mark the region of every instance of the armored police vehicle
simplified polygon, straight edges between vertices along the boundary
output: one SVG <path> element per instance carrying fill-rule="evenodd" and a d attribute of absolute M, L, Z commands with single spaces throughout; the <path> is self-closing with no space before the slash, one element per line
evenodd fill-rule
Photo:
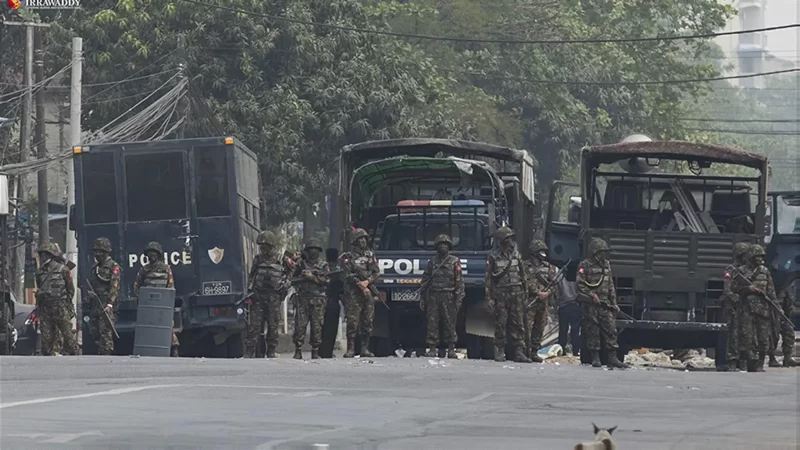
<path fill-rule="evenodd" d="M 145 262 L 144 250 L 150 241 L 160 242 L 164 251 L 164 261 L 172 267 L 176 291 L 175 320 L 183 356 L 241 357 L 244 351 L 245 321 L 235 305 L 242 297 L 246 286 L 247 266 L 256 252 L 255 240 L 260 226 L 259 179 L 256 156 L 233 136 L 163 141 L 89 145 L 74 148 L 75 203 L 70 222 L 77 234 L 79 259 L 79 286 L 85 286 L 88 273 L 93 265 L 93 241 L 100 236 L 111 240 L 114 258 L 123 267 L 117 326 L 120 338 L 114 351 L 121 354 L 131 353 L 138 300 L 132 297 L 133 282 L 139 269 Z M 83 327 L 84 353 L 93 353 L 87 327 Z M 87 311 L 90 298 L 83 291 L 81 310 Z"/>
<path fill-rule="evenodd" d="M 593 237 L 605 238 L 611 248 L 610 258 L 620 309 L 636 320 L 618 320 L 620 357 L 632 347 L 671 349 L 714 348 L 723 360 L 726 328 L 722 322 L 720 301 L 725 267 L 732 262 L 732 249 L 737 242 L 761 242 L 765 222 L 768 164 L 765 156 L 722 146 L 675 141 L 655 141 L 643 135 L 634 135 L 617 144 L 586 147 L 581 151 L 580 184 L 556 182 L 552 188 L 545 234 L 553 262 L 579 261 Z M 567 202 L 558 200 L 559 194 L 580 192 L 580 202 L 573 202 L 573 208 L 579 208 L 578 221 L 566 219 L 554 209 Z"/>
<path fill-rule="evenodd" d="M 453 253 L 460 258 L 466 286 L 466 299 L 457 323 L 458 346 L 467 348 L 471 358 L 493 357 L 493 316 L 484 305 L 484 282 L 486 258 L 492 246 L 491 235 L 499 226 L 510 225 L 516 232 L 520 250 L 525 251 L 541 221 L 535 189 L 534 160 L 526 151 L 473 142 L 438 139 L 397 139 L 368 142 L 344 147 L 340 154 L 339 196 L 333 207 L 330 246 L 347 251 L 349 247 L 349 230 L 363 228 L 369 232 L 381 274 L 378 290 L 385 305 L 376 305 L 371 352 L 385 355 L 399 348 L 412 349 L 425 347 L 425 313 L 419 308 L 421 276 L 435 251 L 434 240 L 439 233 L 449 234 L 453 242 Z"/>
<path fill-rule="evenodd" d="M 800 267 L 800 191 L 776 191 L 768 193 L 768 214 L 765 232 L 765 240 L 767 247 L 766 263 L 771 270 L 777 292 L 789 288 L 792 281 L 796 280 Z M 800 330 L 800 304 L 796 303 L 793 320 L 795 325 L 795 330 Z M 796 292 L 795 301 L 800 303 L 800 280 L 794 284 Z"/>

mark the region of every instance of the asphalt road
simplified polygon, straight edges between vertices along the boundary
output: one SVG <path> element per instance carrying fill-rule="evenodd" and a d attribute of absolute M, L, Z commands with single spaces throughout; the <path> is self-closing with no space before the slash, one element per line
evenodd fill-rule
<path fill-rule="evenodd" d="M 329 449 L 570 449 L 578 442 L 592 440 L 592 422 L 604 427 L 619 426 L 615 434 L 620 449 L 798 449 L 798 385 L 800 369 L 773 369 L 761 374 L 632 369 L 611 371 L 580 366 L 407 358 L 295 361 L 284 355 L 276 360 L 228 360 L 114 357 L 0 357 L 0 449 L 52 448 L 309 449 L 315 444 L 327 444 Z"/>

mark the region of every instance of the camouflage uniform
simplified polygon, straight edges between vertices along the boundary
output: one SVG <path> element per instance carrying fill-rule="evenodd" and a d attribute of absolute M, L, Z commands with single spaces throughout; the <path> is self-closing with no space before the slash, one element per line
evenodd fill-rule
<path fill-rule="evenodd" d="M 157 253 L 158 255 L 155 261 L 148 260 L 148 264 L 141 267 L 137 273 L 133 288 L 133 297 L 138 300 L 140 287 L 174 288 L 174 278 L 170 266 L 163 261 L 163 251 L 161 245 L 157 242 L 150 242 L 144 250 L 145 257 L 149 253 Z M 179 342 L 177 335 L 172 332 L 171 351 L 172 356 L 178 356 Z"/>
<path fill-rule="evenodd" d="M 452 241 L 447 235 L 443 234 L 436 237 L 437 255 L 430 259 L 422 276 L 423 295 L 421 301 L 427 317 L 427 344 L 429 348 L 427 356 L 431 357 L 438 356 L 436 349 L 439 341 L 440 324 L 444 324 L 444 340 L 448 347 L 448 358 L 456 358 L 455 349 L 455 344 L 457 340 L 456 329 L 456 322 L 459 310 L 465 296 L 465 288 L 461 266 L 460 259 L 449 252 L 452 247 Z M 444 247 L 440 253 L 438 248 L 440 245 Z"/>
<path fill-rule="evenodd" d="M 288 281 L 289 268 L 284 262 L 282 256 L 278 252 L 278 244 L 276 236 L 268 231 L 262 231 L 257 238 L 257 243 L 262 251 L 254 257 L 249 273 L 249 279 L 250 287 L 253 292 L 252 303 L 249 307 L 249 320 L 247 328 L 247 335 L 246 354 L 250 357 L 254 357 L 259 338 L 266 322 L 267 330 L 266 340 L 267 346 L 267 358 L 274 358 L 278 340 L 278 331 L 281 314 L 281 307 Z"/>
<path fill-rule="evenodd" d="M 738 293 L 733 291 L 733 276 L 743 270 L 746 265 L 747 255 L 749 244 L 742 242 L 735 244 L 733 251 L 734 263 L 725 268 L 724 283 L 724 290 L 722 299 L 723 315 L 723 319 L 727 325 L 728 329 L 727 351 L 726 355 L 727 363 L 727 370 L 734 371 L 738 371 L 738 363 L 740 354 L 744 349 L 744 345 L 740 338 L 741 334 L 741 301 Z"/>
<path fill-rule="evenodd" d="M 579 298 L 583 307 L 582 335 L 586 336 L 586 347 L 591 353 L 593 367 L 601 367 L 599 355 L 601 348 L 601 335 L 605 342 L 605 346 L 608 351 L 608 366 L 622 368 L 628 367 L 617 358 L 616 351 L 618 347 L 616 325 L 617 298 L 610 263 L 606 257 L 610 250 L 608 245 L 603 239 L 593 238 L 590 242 L 588 252 L 590 257 L 583 260 L 579 265 L 576 279 L 580 293 Z"/>
<path fill-rule="evenodd" d="M 488 255 L 485 280 L 486 288 L 486 296 L 494 310 L 495 318 L 495 343 L 496 361 L 505 361 L 506 334 L 511 340 L 511 344 L 514 348 L 514 361 L 521 362 L 532 362 L 526 355 L 523 304 L 525 300 L 525 288 L 527 284 L 524 264 L 520 255 L 516 250 L 513 243 L 514 231 L 507 227 L 501 227 L 495 232 L 494 239 L 496 248 Z"/>
<path fill-rule="evenodd" d="M 76 355 L 78 350 L 77 341 L 72 331 L 71 319 L 75 317 L 75 311 L 72 302 L 74 295 L 75 289 L 70 270 L 63 263 L 61 251 L 55 243 L 47 242 L 39 251 L 40 265 L 35 274 L 37 290 L 36 296 L 37 304 L 37 310 L 40 320 L 42 354 L 49 356 L 62 353 L 61 343 L 63 350 L 72 355 Z"/>
<path fill-rule="evenodd" d="M 758 288 L 769 297 L 775 299 L 775 293 L 774 286 L 770 271 L 756 259 L 764 257 L 764 248 L 757 244 L 752 244 L 748 253 L 749 261 L 746 274 L 742 274 L 751 282 L 737 281 L 735 289 L 742 294 L 743 299 L 742 330 L 741 338 L 747 345 L 748 371 L 762 372 L 768 348 L 772 313 L 766 299 L 760 294 L 753 291 Z"/>
<path fill-rule="evenodd" d="M 111 258 L 112 251 L 110 242 L 106 237 L 97 238 L 94 244 L 94 250 L 99 259 L 92 268 L 89 277 L 89 282 L 99 298 L 99 302 L 94 299 L 90 299 L 89 313 L 91 333 L 94 339 L 98 355 L 111 355 L 114 347 L 113 330 L 106 320 L 103 312 L 105 308 L 112 323 L 116 321 L 116 313 L 118 306 L 118 298 L 121 274 L 120 266 Z"/>
<path fill-rule="evenodd" d="M 310 341 L 312 352 L 312 359 L 319 359 L 319 348 L 321 344 L 323 322 L 327 300 L 326 292 L 330 271 L 328 264 L 320 254 L 323 250 L 317 239 L 310 239 L 304 247 L 307 253 L 314 249 L 318 251 L 313 258 L 309 255 L 307 259 L 300 262 L 294 273 L 294 277 L 299 277 L 295 284 L 298 292 L 295 308 L 295 324 L 293 340 L 296 347 L 295 359 L 302 359 L 301 348 L 305 341 L 306 329 L 310 321 L 311 336 Z"/>
<path fill-rule="evenodd" d="M 346 329 L 347 343 L 347 351 L 343 357 L 353 357 L 355 353 L 355 338 L 358 330 L 361 334 L 361 345 L 360 352 L 361 356 L 373 356 L 368 347 L 373 325 L 375 301 L 374 294 L 367 289 L 379 279 L 380 271 L 373 253 L 365 245 L 357 244 L 360 239 L 368 240 L 369 236 L 365 230 L 359 228 L 353 231 L 351 244 L 355 244 L 351 252 L 344 253 L 340 257 L 340 266 L 343 270 L 345 279 L 345 301 L 347 325 Z M 362 288 L 359 284 L 366 281 L 366 286 Z"/>
<path fill-rule="evenodd" d="M 774 332 L 775 334 L 775 340 L 771 342 L 773 354 L 777 344 L 778 336 L 782 339 L 783 367 L 794 367 L 799 364 L 792 358 L 794 347 L 795 334 L 794 327 L 779 315 L 775 312 L 774 317 L 775 324 L 774 328 L 780 328 Z M 796 300 L 796 286 L 797 280 L 793 279 L 786 284 L 778 295 L 778 306 L 780 306 L 783 312 L 788 318 L 792 318 L 794 314 L 794 303 Z"/>
<path fill-rule="evenodd" d="M 542 254 L 548 251 L 547 245 L 542 240 L 533 240 L 529 247 L 531 258 L 525 262 L 528 297 L 526 303 L 525 314 L 526 346 L 528 350 L 528 356 L 535 362 L 542 362 L 537 353 L 540 347 L 548 317 L 549 301 L 555 291 L 555 285 L 547 290 L 545 297 L 538 297 L 538 293 L 543 292 L 547 285 L 551 283 L 558 270 L 548 262 Z M 534 302 L 531 306 L 527 305 Z"/>

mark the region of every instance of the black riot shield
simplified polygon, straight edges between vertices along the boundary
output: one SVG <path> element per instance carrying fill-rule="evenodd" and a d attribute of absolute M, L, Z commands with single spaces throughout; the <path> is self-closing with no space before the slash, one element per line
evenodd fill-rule
<path fill-rule="evenodd" d="M 135 330 L 133 354 L 143 356 L 158 356 L 169 357 L 170 353 L 173 328 L 173 317 L 175 298 L 175 288 L 141 287 L 139 293 Z"/>

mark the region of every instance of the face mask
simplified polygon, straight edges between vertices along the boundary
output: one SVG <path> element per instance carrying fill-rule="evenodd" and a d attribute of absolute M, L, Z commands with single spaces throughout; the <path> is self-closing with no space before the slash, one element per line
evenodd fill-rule
<path fill-rule="evenodd" d="M 547 258 L 547 253 L 543 251 L 540 251 L 538 254 L 539 259 L 542 260 L 546 260 Z"/>

